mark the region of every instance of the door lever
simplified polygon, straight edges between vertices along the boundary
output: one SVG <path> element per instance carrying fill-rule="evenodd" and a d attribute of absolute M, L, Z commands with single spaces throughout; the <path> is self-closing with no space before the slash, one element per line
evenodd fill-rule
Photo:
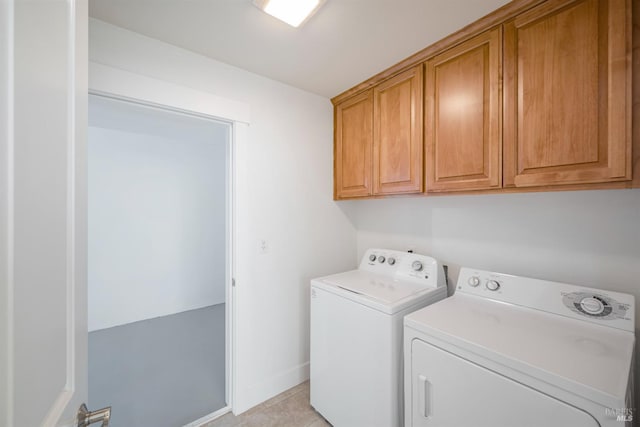
<path fill-rule="evenodd" d="M 89 411 L 85 403 L 83 403 L 80 407 L 77 414 L 77 427 L 86 427 L 92 424 L 100 422 L 102 427 L 108 427 L 110 419 L 111 413 L 111 406 L 107 407 L 94 411 Z"/>

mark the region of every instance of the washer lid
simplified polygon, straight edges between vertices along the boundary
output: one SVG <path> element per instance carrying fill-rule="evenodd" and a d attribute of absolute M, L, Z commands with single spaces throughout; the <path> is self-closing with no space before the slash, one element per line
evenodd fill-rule
<path fill-rule="evenodd" d="M 451 297 L 410 314 L 405 319 L 406 326 L 539 379 L 611 408 L 623 407 L 632 363 L 635 338 L 633 333 L 522 307 L 470 295 L 456 293 Z"/>
<path fill-rule="evenodd" d="M 332 292 L 350 296 L 355 300 L 389 314 L 395 313 L 412 304 L 414 300 L 437 289 L 444 294 L 445 288 L 436 288 L 422 284 L 403 281 L 389 277 L 361 270 L 354 270 L 317 279 L 313 282 Z"/>

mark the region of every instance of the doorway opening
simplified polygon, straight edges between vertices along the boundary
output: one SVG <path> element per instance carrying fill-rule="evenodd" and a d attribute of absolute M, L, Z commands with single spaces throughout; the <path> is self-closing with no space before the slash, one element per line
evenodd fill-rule
<path fill-rule="evenodd" d="M 196 425 L 230 410 L 231 310 L 232 234 L 231 230 L 233 123 L 99 95 L 89 95 L 88 161 L 88 255 L 89 407 L 112 406 L 112 426 L 138 425 L 171 426 Z"/>

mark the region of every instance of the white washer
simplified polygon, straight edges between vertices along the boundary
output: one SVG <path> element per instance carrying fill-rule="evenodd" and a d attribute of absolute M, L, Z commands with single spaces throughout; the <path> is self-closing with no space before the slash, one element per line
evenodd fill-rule
<path fill-rule="evenodd" d="M 632 295 L 464 268 L 460 272 L 455 294 L 447 299 L 415 312 L 405 318 L 405 426 L 500 427 L 527 426 L 599 427 L 630 426 L 633 416 L 633 377 L 635 301 Z"/>
<path fill-rule="evenodd" d="M 357 270 L 311 280 L 310 404 L 335 427 L 394 427 L 402 425 L 403 408 L 402 361 L 402 320 L 406 314 L 446 297 L 445 277 L 442 268 L 433 258 L 411 253 L 379 249 L 368 249 Z"/>

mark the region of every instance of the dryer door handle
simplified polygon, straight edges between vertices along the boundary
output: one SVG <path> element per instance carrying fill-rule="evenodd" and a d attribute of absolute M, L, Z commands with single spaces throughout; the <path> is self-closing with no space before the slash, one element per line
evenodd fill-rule
<path fill-rule="evenodd" d="M 419 411 L 420 415 L 428 419 L 431 415 L 432 405 L 432 389 L 431 391 L 432 385 L 431 384 L 424 375 L 418 375 L 418 397 Z"/>

